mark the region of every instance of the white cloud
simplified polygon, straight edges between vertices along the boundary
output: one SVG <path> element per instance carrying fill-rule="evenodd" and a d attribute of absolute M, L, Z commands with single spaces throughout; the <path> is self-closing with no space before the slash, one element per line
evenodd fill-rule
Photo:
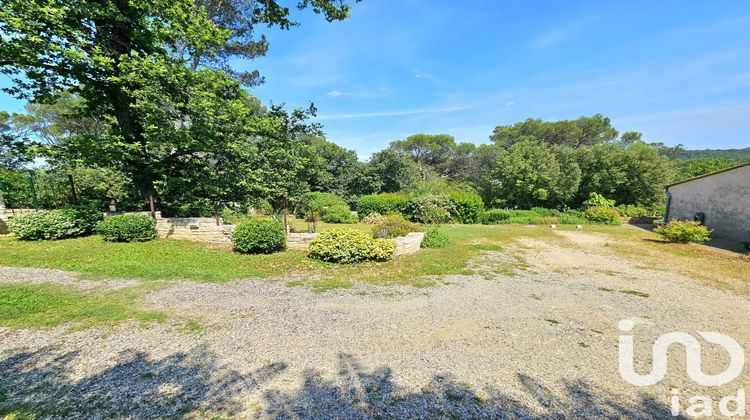
<path fill-rule="evenodd" d="M 515 105 L 514 101 L 509 101 L 505 103 L 506 108 L 507 107 L 510 107 L 514 105 Z"/>
<path fill-rule="evenodd" d="M 344 95 L 344 93 L 343 93 L 338 90 L 333 90 L 329 92 L 328 91 L 327 96 L 332 97 L 338 97 Z"/>
<path fill-rule="evenodd" d="M 418 69 L 413 69 L 412 71 L 413 73 L 415 78 L 423 79 L 428 80 L 435 82 L 440 82 L 441 80 L 436 76 L 430 73 L 422 71 Z"/>

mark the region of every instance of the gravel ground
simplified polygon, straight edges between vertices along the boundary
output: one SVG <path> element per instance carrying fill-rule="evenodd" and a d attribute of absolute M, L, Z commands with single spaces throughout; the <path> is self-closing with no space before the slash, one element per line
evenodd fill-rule
<path fill-rule="evenodd" d="M 530 267 L 514 276 L 449 276 L 438 286 L 430 288 L 360 286 L 317 294 L 303 287 L 287 287 L 284 281 L 240 280 L 220 285 L 181 281 L 145 297 L 151 306 L 202 323 L 202 332 L 188 332 L 177 324 L 140 325 L 124 324 L 114 328 L 67 332 L 64 327 L 42 330 L 0 330 L 0 383 L 8 403 L 25 403 L 65 418 L 215 416 L 302 418 L 453 417 L 534 418 L 538 417 L 671 418 L 668 405 L 671 387 L 680 388 L 686 397 L 700 394 L 718 398 L 750 384 L 746 375 L 724 387 L 705 389 L 691 383 L 684 370 L 684 352 L 674 352 L 666 379 L 653 387 L 637 388 L 622 381 L 617 369 L 618 321 L 628 318 L 638 322 L 634 334 L 641 373 L 650 368 L 650 345 L 657 336 L 670 331 L 718 331 L 729 335 L 750 350 L 749 300 L 671 273 L 663 267 L 643 268 L 608 254 L 599 246 L 606 237 L 579 232 L 565 233 L 566 247 L 525 239 L 517 247 Z M 79 282 L 68 274 L 52 270 L 2 268 L 0 282 L 16 279 L 27 281 Z M 713 373 L 722 371 L 727 359 L 722 350 L 705 345 L 703 370 Z M 475 264 L 484 268 L 509 262 L 507 256 L 486 251 Z"/>

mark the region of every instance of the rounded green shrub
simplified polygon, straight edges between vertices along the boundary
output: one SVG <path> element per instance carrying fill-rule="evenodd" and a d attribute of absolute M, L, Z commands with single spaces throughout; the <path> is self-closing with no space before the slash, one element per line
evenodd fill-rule
<path fill-rule="evenodd" d="M 407 203 L 407 214 L 410 220 L 421 223 L 430 224 L 436 224 L 447 223 L 451 221 L 451 215 L 454 210 L 452 204 L 447 197 L 440 195 L 415 196 Z"/>
<path fill-rule="evenodd" d="M 357 210 L 360 216 L 366 216 L 371 213 L 387 214 L 394 213 L 399 213 L 404 214 L 409 200 L 407 196 L 402 194 L 385 193 L 383 194 L 366 195 L 359 198 L 357 202 Z"/>
<path fill-rule="evenodd" d="M 155 220 L 145 215 L 130 215 L 116 215 L 107 217 L 96 224 L 95 231 L 102 236 L 105 241 L 114 242 L 142 242 L 151 240 L 156 238 Z"/>
<path fill-rule="evenodd" d="M 480 219 L 484 210 L 484 204 L 481 198 L 478 194 L 471 192 L 452 192 L 447 195 L 451 205 L 450 211 L 452 219 L 456 222 L 466 224 L 472 224 L 479 223 Z"/>
<path fill-rule="evenodd" d="M 336 228 L 320 233 L 310 244 L 308 250 L 309 257 L 323 261 L 339 263 L 355 263 L 365 261 L 371 259 L 375 241 L 372 237 L 364 232 L 350 228 Z"/>
<path fill-rule="evenodd" d="M 448 235 L 441 228 L 436 226 L 428 229 L 421 244 L 421 248 L 443 248 L 447 246 L 448 242 Z"/>
<path fill-rule="evenodd" d="M 373 240 L 373 246 L 370 253 L 370 259 L 376 261 L 387 261 L 391 259 L 395 253 L 396 249 L 396 242 L 392 239 L 382 238 L 378 238 Z"/>
<path fill-rule="evenodd" d="M 9 231 L 21 240 L 53 240 L 73 237 L 82 235 L 84 230 L 76 225 L 76 220 L 70 213 L 63 210 L 52 210 L 50 211 L 38 211 L 17 216 L 10 219 L 8 223 Z"/>
<path fill-rule="evenodd" d="M 373 238 L 392 238 L 400 236 L 404 236 L 409 233 L 421 230 L 420 227 L 409 221 L 399 214 L 391 214 L 382 217 L 382 222 L 372 227 Z"/>
<path fill-rule="evenodd" d="M 509 211 L 497 209 L 490 209 L 492 210 L 487 210 L 482 213 L 480 220 L 482 224 L 489 224 L 487 225 L 496 224 L 502 224 L 507 223 L 511 217 L 511 213 Z"/>
<path fill-rule="evenodd" d="M 674 220 L 663 226 L 657 228 L 653 231 L 662 236 L 666 241 L 677 243 L 702 242 L 710 240 L 711 230 L 695 221 L 678 221 Z"/>
<path fill-rule="evenodd" d="M 322 216 L 322 220 L 327 223 L 342 224 L 355 223 L 358 221 L 358 217 L 351 211 L 348 205 L 337 205 L 332 207 L 326 208 Z"/>
<path fill-rule="evenodd" d="M 619 225 L 620 223 L 619 219 L 620 215 L 619 211 L 615 208 L 611 207 L 590 207 L 586 209 L 585 214 L 586 219 L 593 223 L 615 225 Z"/>
<path fill-rule="evenodd" d="M 268 218 L 252 218 L 243 221 L 236 226 L 231 237 L 233 245 L 233 250 L 240 253 L 266 254 L 284 250 L 286 247 L 286 237 L 282 223 Z"/>

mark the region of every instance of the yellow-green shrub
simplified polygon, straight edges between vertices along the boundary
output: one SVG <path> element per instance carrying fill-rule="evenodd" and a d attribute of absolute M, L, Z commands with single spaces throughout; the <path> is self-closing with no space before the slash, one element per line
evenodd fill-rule
<path fill-rule="evenodd" d="M 710 239 L 711 230 L 695 221 L 672 221 L 665 225 L 657 228 L 653 231 L 662 236 L 666 240 L 670 242 L 680 243 L 699 242 L 704 242 Z"/>

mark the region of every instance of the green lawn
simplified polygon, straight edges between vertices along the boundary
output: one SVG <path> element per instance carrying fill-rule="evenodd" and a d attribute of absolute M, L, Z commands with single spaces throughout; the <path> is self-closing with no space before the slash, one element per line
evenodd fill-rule
<path fill-rule="evenodd" d="M 442 249 L 423 249 L 419 253 L 382 263 L 370 262 L 351 265 L 339 265 L 311 260 L 303 252 L 291 251 L 267 255 L 239 255 L 227 249 L 213 249 L 201 243 L 175 240 L 159 240 L 143 243 L 106 243 L 97 236 L 57 241 L 26 242 L 7 237 L 0 239 L 0 266 L 12 266 L 54 268 L 78 272 L 86 279 L 130 278 L 143 280 L 140 285 L 114 292 L 82 292 L 69 287 L 48 285 L 0 285 L 0 326 L 29 327 L 57 325 L 72 321 L 84 326 L 115 323 L 126 319 L 159 320 L 166 316 L 138 306 L 145 292 L 167 286 L 172 280 L 183 279 L 206 282 L 221 282 L 245 278 L 279 278 L 291 287 L 308 287 L 314 291 L 352 287 L 356 281 L 384 285 L 430 286 L 446 275 L 471 273 L 470 261 L 485 251 L 504 251 L 520 237 L 530 237 L 565 246 L 572 246 L 546 226 L 498 225 L 449 225 L 443 227 L 449 235 L 449 246 Z M 704 246 L 665 244 L 653 233 L 630 227 L 588 225 L 584 232 L 606 234 L 611 240 L 604 245 L 618 256 L 657 269 L 668 269 L 734 292 L 750 295 L 750 257 L 731 254 Z M 511 275 L 527 267 L 522 252 L 517 249 L 491 266 L 492 273 Z M 370 226 L 358 224 L 351 227 L 369 231 Z M 333 225 L 319 224 L 318 231 L 330 229 Z M 569 226 L 559 226 L 559 230 L 576 229 Z"/>
<path fill-rule="evenodd" d="M 18 328 L 53 326 L 75 321 L 79 327 L 98 325 L 109 325 L 131 319 L 147 322 L 154 321 L 162 321 L 167 318 L 165 313 L 137 309 L 135 302 L 140 293 L 133 293 L 134 290 L 104 293 L 77 291 L 69 287 L 54 285 L 17 285 L 0 285 L 0 325 Z"/>

